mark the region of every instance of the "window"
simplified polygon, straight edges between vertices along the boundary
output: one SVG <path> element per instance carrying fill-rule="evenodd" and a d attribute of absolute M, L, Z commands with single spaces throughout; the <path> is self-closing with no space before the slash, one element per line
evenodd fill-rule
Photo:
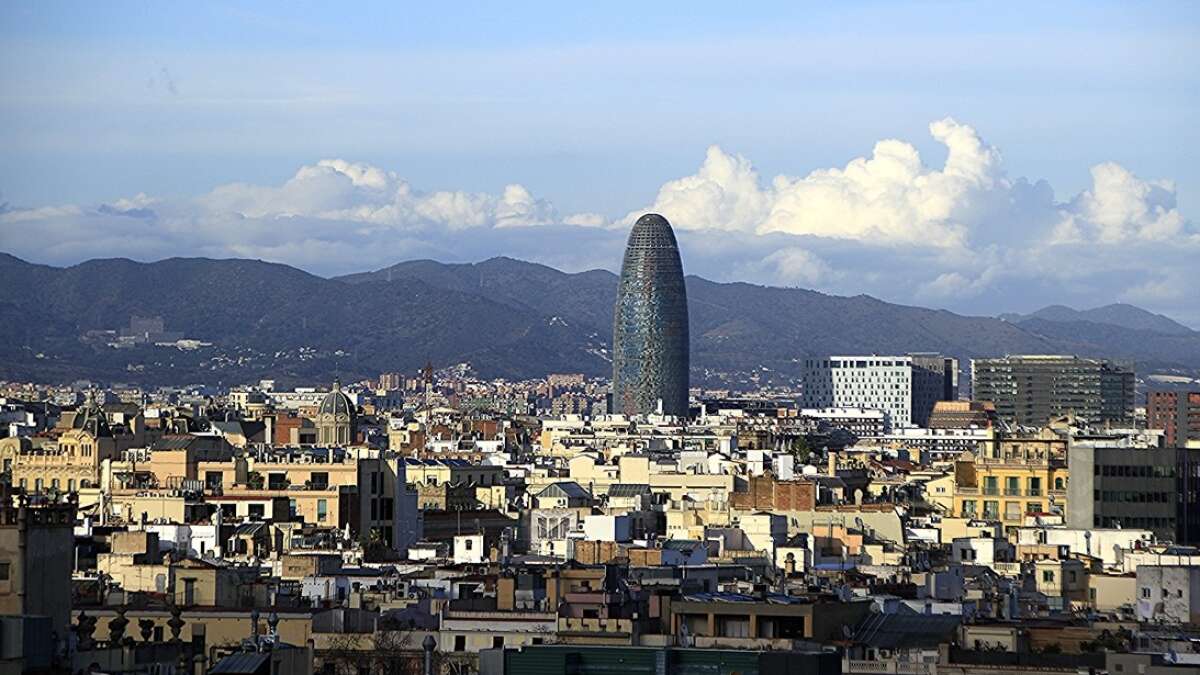
<path fill-rule="evenodd" d="M 493 636 L 492 645 L 493 648 L 499 649 L 504 647 L 504 636 Z"/>
<path fill-rule="evenodd" d="M 0 581 L 6 581 L 10 579 L 10 562 L 0 562 Z"/>
<path fill-rule="evenodd" d="M 466 647 L 466 636 L 462 635 L 456 635 L 454 639 L 454 651 L 460 652 L 465 651 Z"/>
<path fill-rule="evenodd" d="M 1042 491 L 1041 478 L 1039 477 L 1032 477 L 1027 480 L 1027 494 L 1030 496 L 1040 496 Z"/>
<path fill-rule="evenodd" d="M 1005 495 L 1015 496 L 1020 494 L 1019 482 L 1019 478 L 1015 477 L 1007 477 L 1005 484 Z"/>
<path fill-rule="evenodd" d="M 1042 581 L 1046 583 L 1051 583 L 1055 581 L 1055 575 L 1054 571 L 1050 570 L 1044 570 L 1042 576 Z"/>
<path fill-rule="evenodd" d="M 310 482 L 312 489 L 321 490 L 327 489 L 329 482 L 329 477 L 328 472 L 313 472 L 311 475 Z"/>
<path fill-rule="evenodd" d="M 324 521 L 327 519 L 328 509 L 328 504 L 326 499 L 317 499 L 317 517 L 318 521 Z"/>
<path fill-rule="evenodd" d="M 987 476 L 984 480 L 984 493 L 988 495 L 995 495 L 999 494 L 998 479 L 993 476 Z"/>
<path fill-rule="evenodd" d="M 260 520 L 264 517 L 265 511 L 264 505 L 260 504 L 250 504 L 248 507 L 248 514 L 251 519 Z"/>
<path fill-rule="evenodd" d="M 1004 520 L 1020 520 L 1022 514 L 1020 502 L 1009 501 L 1005 503 L 1005 511 Z"/>

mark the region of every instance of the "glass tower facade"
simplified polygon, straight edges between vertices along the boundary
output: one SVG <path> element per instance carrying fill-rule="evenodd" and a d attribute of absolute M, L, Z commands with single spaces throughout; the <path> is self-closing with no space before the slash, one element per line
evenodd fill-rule
<path fill-rule="evenodd" d="M 640 217 L 631 230 L 624 257 L 615 308 L 613 347 L 613 412 L 632 415 L 658 412 L 660 401 L 662 413 L 684 417 L 688 415 L 689 366 L 689 334 L 686 290 L 678 247 L 672 228 L 665 218 L 655 213 Z"/>

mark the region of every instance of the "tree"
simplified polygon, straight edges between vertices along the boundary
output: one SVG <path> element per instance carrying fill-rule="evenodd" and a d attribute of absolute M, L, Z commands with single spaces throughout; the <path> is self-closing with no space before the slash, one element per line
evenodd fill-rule
<path fill-rule="evenodd" d="M 383 675 L 415 675 L 423 670 L 423 655 L 410 630 L 391 630 L 380 627 L 373 633 L 347 633 L 331 635 L 324 648 L 317 648 L 318 662 L 323 666 L 332 666 L 333 672 L 339 675 L 356 675 L 361 672 L 379 673 Z"/>
<path fill-rule="evenodd" d="M 805 436 L 797 436 L 791 440 L 790 444 L 789 451 L 795 458 L 798 463 L 806 463 L 813 452 L 813 450 Z"/>

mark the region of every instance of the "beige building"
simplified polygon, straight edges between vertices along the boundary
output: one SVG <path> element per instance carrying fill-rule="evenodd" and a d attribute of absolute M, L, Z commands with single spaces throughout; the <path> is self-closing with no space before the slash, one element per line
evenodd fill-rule
<path fill-rule="evenodd" d="M 102 409 L 90 398 L 88 403 L 77 411 L 64 413 L 55 432 L 58 437 L 34 440 L 19 437 L 0 440 L 0 462 L 11 475 L 13 484 L 29 492 L 55 491 L 68 492 L 101 485 L 103 463 L 118 457 L 121 451 L 134 445 L 139 437 L 132 434 L 116 434 L 110 427 Z"/>
<path fill-rule="evenodd" d="M 1 484 L 0 489 L 0 615 L 38 615 L 50 617 L 53 629 L 60 638 L 66 638 L 71 604 L 71 576 L 74 547 L 73 527 L 75 516 L 75 504 L 71 502 L 31 504 L 22 497 L 16 505 L 9 484 Z"/>
<path fill-rule="evenodd" d="M 156 534 L 139 531 L 113 533 L 111 541 L 112 552 L 99 554 L 97 558 L 97 570 L 105 574 L 116 585 L 126 592 L 142 592 L 170 595 L 175 603 L 183 606 L 236 607 L 241 605 L 242 597 L 241 589 L 249 568 L 229 567 L 198 559 L 185 559 L 173 562 L 159 550 L 159 541 Z"/>

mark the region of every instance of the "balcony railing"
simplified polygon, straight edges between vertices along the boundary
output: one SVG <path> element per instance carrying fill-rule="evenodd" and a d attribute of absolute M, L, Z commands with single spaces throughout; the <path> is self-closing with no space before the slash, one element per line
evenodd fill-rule
<path fill-rule="evenodd" d="M 873 675 L 931 675 L 934 671 L 934 664 L 918 662 L 901 662 L 890 660 L 879 661 L 844 659 L 842 671 L 850 675 L 856 674 Z"/>

